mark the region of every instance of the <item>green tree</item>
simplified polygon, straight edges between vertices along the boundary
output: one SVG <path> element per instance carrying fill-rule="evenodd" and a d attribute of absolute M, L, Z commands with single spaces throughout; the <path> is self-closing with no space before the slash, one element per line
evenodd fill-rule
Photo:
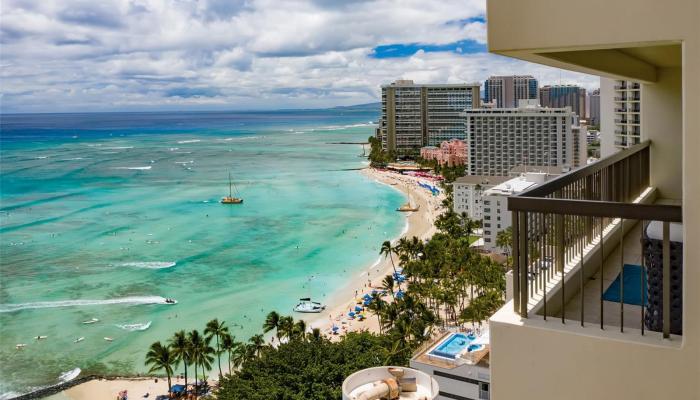
<path fill-rule="evenodd" d="M 279 324 L 280 326 L 280 314 L 275 311 L 271 311 L 267 316 L 265 321 L 263 325 L 263 329 L 264 333 L 271 332 L 269 331 L 275 330 L 276 337 L 280 340 Z"/>
<path fill-rule="evenodd" d="M 264 357 L 256 358 L 244 363 L 241 369 L 223 378 L 216 393 L 217 400 L 265 400 L 274 399 L 297 400 L 317 400 L 340 399 L 342 382 L 349 375 L 361 369 L 384 365 L 408 365 L 411 352 L 404 349 L 395 351 L 392 347 L 392 339 L 387 336 L 363 332 L 348 334 L 336 343 L 324 338 L 309 342 L 295 341 L 281 344 L 276 348 L 267 350 Z"/>
<path fill-rule="evenodd" d="M 160 342 L 156 342 L 151 345 L 149 350 L 146 355 L 145 365 L 150 366 L 149 373 L 152 373 L 159 370 L 164 370 L 167 376 L 168 388 L 168 393 L 171 393 L 171 377 L 173 374 L 173 366 L 177 364 L 176 358 L 169 346 L 165 346 Z"/>
<path fill-rule="evenodd" d="M 210 340 L 215 337 L 216 341 L 216 353 L 218 362 L 219 376 L 222 376 L 221 363 L 220 357 L 222 350 L 220 344 L 220 339 L 223 334 L 228 334 L 229 330 L 224 321 L 219 322 L 218 319 L 213 319 L 208 322 L 205 328 L 204 333 L 206 337 Z"/>
<path fill-rule="evenodd" d="M 184 371 L 185 387 L 187 387 L 188 377 L 187 368 L 191 361 L 191 345 L 187 335 L 184 330 L 182 330 L 175 333 L 170 339 L 169 344 L 174 357 L 177 363 L 182 362 L 184 367 Z"/>
<path fill-rule="evenodd" d="M 391 242 L 387 240 L 382 243 L 380 250 L 380 255 L 384 255 L 386 257 L 384 258 L 389 257 L 392 265 L 392 267 L 395 273 L 397 272 L 396 269 L 393 259 L 394 248 L 392 246 Z"/>

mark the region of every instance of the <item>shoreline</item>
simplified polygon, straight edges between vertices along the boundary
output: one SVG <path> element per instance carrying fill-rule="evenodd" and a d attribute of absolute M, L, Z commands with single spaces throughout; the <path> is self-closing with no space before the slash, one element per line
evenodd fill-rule
<path fill-rule="evenodd" d="M 341 287 L 336 289 L 334 295 L 328 300 L 327 309 L 314 317 L 303 318 L 311 328 L 319 328 L 324 335 L 332 340 L 338 340 L 344 333 L 365 330 L 375 333 L 379 333 L 379 325 L 377 319 L 369 317 L 363 321 L 348 319 L 347 314 L 356 304 L 355 299 L 364 295 L 381 285 L 381 280 L 387 275 L 394 273 L 390 258 L 377 254 L 378 259 L 372 264 L 362 269 L 360 274 Z M 420 206 L 419 211 L 406 213 L 405 218 L 406 223 L 401 233 L 396 237 L 390 240 L 393 244 L 403 237 L 411 238 L 415 236 L 422 240 L 429 238 L 436 232 L 434 222 L 437 216 L 442 210 L 441 204 L 444 194 L 434 196 L 425 189 L 418 187 L 416 183 L 425 179 L 367 167 L 359 171 L 362 175 L 377 182 L 391 187 L 405 194 L 401 189 L 401 184 L 411 184 L 414 190 L 411 191 L 411 201 Z M 340 334 L 336 335 L 329 334 L 333 325 L 339 326 Z M 367 286 L 370 281 L 372 286 Z"/>
<path fill-rule="evenodd" d="M 303 319 L 310 328 L 319 328 L 324 336 L 335 342 L 345 333 L 365 330 L 375 333 L 379 333 L 379 325 L 376 318 L 369 316 L 363 321 L 349 320 L 347 316 L 348 309 L 355 306 L 355 298 L 370 292 L 375 287 L 379 286 L 382 279 L 394 271 L 389 258 L 377 254 L 377 261 L 363 267 L 357 275 L 341 287 L 337 287 L 327 301 L 327 309 L 318 314 L 292 314 L 297 319 Z M 434 196 L 426 190 L 417 186 L 416 182 L 427 180 L 387 171 L 380 171 L 370 167 L 359 170 L 362 175 L 378 183 L 390 186 L 405 194 L 401 189 L 403 184 L 411 184 L 413 188 L 410 195 L 411 201 L 420 206 L 420 211 L 404 213 L 405 224 L 400 234 L 392 239 L 386 239 L 395 244 L 402 237 L 417 237 L 424 240 L 432 236 L 436 231 L 434 224 L 435 219 L 442 210 L 441 204 L 444 194 Z M 87 400 L 107 398 L 114 398 L 118 392 L 125 389 L 129 391 L 130 397 L 140 397 L 147 393 L 154 397 L 167 392 L 167 378 L 154 376 L 114 377 L 93 377 L 83 380 L 78 377 L 76 384 L 64 383 L 68 388 L 49 396 L 47 400 Z M 329 333 L 334 323 L 341 328 L 338 336 Z M 173 384 L 185 382 L 174 375 L 172 380 Z M 216 382 L 219 378 L 211 375 L 210 382 Z M 368 280 L 372 283 L 372 287 L 367 286 Z M 274 342 L 271 333 L 268 337 Z"/>

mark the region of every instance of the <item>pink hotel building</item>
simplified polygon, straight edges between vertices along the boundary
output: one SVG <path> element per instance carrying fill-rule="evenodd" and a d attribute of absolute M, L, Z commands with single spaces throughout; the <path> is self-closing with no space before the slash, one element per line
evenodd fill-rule
<path fill-rule="evenodd" d="M 465 165 L 467 160 L 467 144 L 465 141 L 457 139 L 454 139 L 442 142 L 439 147 L 429 146 L 421 148 L 420 153 L 421 158 L 428 160 L 437 160 L 439 165 L 443 165 L 447 164 L 448 166 Z"/>

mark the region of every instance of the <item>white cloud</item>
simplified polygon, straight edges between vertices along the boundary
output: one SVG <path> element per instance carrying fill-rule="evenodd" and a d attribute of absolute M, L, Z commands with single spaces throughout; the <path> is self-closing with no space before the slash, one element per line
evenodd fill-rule
<path fill-rule="evenodd" d="M 597 78 L 557 70 L 484 53 L 419 52 L 410 57 L 378 59 L 371 57 L 372 49 L 380 45 L 417 43 L 445 44 L 467 39 L 484 44 L 486 39 L 485 24 L 478 19 L 486 12 L 484 0 L 437 1 L 417 0 L 406 1 L 258 0 L 204 0 L 188 2 L 177 0 L 127 0 L 39 2 L 24 0 L 7 0 L 2 3 L 1 43 L 3 60 L 0 70 L 2 112 L 32 111 L 143 110 L 177 108 L 228 108 L 322 107 L 377 101 L 380 85 L 398 78 L 407 78 L 422 82 L 447 82 L 482 81 L 491 74 L 530 73 L 543 83 L 566 82 L 597 88 Z"/>

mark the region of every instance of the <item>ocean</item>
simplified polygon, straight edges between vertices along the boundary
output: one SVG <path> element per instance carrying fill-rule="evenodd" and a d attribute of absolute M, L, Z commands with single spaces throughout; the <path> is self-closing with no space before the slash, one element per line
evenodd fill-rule
<path fill-rule="evenodd" d="M 151 342 L 167 340 L 175 330 L 202 329 L 210 318 L 225 320 L 238 341 L 260 332 L 265 315 L 272 309 L 289 315 L 300 296 L 323 300 L 377 259 L 381 241 L 397 237 L 405 226 L 405 218 L 394 211 L 404 196 L 393 188 L 371 181 L 357 171 L 367 164 L 360 144 L 338 144 L 363 142 L 373 133 L 378 107 L 262 112 L 191 112 L 1 115 L 0 130 L 0 399 L 61 382 L 61 375 L 78 367 L 86 374 L 132 374 L 145 372 L 144 357 Z M 229 192 L 228 173 L 244 200 L 244 205 L 221 205 L 218 200 Z M 165 297 L 178 300 L 176 305 L 164 304 Z M 99 322 L 83 324 L 94 317 Z"/>

